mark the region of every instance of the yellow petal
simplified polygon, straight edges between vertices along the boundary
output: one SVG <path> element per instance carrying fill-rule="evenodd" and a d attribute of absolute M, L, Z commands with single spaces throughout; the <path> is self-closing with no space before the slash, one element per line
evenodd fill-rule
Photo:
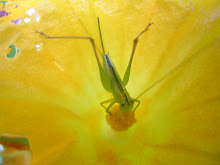
<path fill-rule="evenodd" d="M 191 164 L 219 164 L 220 142 L 219 120 L 220 96 L 220 81 L 219 74 L 220 70 L 219 43 L 219 8 L 220 4 L 218 0 L 208 1 L 203 0 L 193 1 L 169 1 L 165 0 L 127 1 L 60 1 L 30 0 L 26 2 L 18 1 L 8 1 L 3 10 L 12 13 L 0 19 L 0 133 L 8 133 L 25 135 L 30 141 L 31 148 L 33 152 L 33 164 L 44 164 L 48 165 L 65 164 Z M 137 122 L 126 131 L 116 132 L 109 126 L 105 118 L 105 112 L 99 104 L 103 100 L 113 97 L 104 91 L 101 85 L 96 61 L 90 42 L 83 40 L 47 40 L 42 36 L 36 33 L 36 30 L 41 31 L 50 36 L 90 36 L 94 38 L 99 52 L 101 47 L 98 31 L 97 20 L 98 15 L 100 19 L 105 48 L 114 62 L 121 77 L 127 66 L 130 56 L 134 39 L 146 26 L 150 22 L 155 23 L 140 37 L 133 61 L 130 81 L 127 88 L 131 96 L 135 98 L 148 87 L 179 64 L 183 63 L 174 73 L 140 97 L 141 104 L 135 113 Z M 20 51 L 12 58 L 8 58 L 10 44 Z M 31 16 L 27 15 L 26 11 L 33 8 L 37 11 Z M 10 22 L 17 19 L 22 19 L 21 23 L 17 25 Z M 31 17 L 30 23 L 25 23 L 23 19 Z M 20 4 L 18 8 L 14 8 L 16 4 Z M 39 16 L 39 22 L 35 19 Z"/>

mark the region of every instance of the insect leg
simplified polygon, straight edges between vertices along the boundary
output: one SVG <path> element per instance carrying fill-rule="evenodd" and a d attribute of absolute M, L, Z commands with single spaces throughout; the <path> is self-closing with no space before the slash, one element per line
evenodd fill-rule
<path fill-rule="evenodd" d="M 137 102 L 137 106 L 134 108 L 133 113 L 134 113 L 140 104 L 140 101 L 136 99 L 135 98 L 134 102 Z"/>
<path fill-rule="evenodd" d="M 111 112 L 108 110 L 116 103 L 115 99 L 106 109 L 106 112 L 110 114 L 111 116 Z"/>
<path fill-rule="evenodd" d="M 56 36 L 50 37 L 45 34 L 42 32 L 40 32 L 36 31 L 36 32 L 41 34 L 42 35 L 47 39 L 85 39 L 90 40 L 91 43 L 95 54 L 96 59 L 98 64 L 100 76 L 102 84 L 105 90 L 110 91 L 111 89 L 110 84 L 108 78 L 107 78 L 104 70 L 102 66 L 98 57 L 98 55 L 96 49 L 95 43 L 93 38 L 91 37 L 84 37 L 68 36 Z"/>
<path fill-rule="evenodd" d="M 145 32 L 148 30 L 149 26 L 153 24 L 154 23 L 149 23 L 147 27 L 134 39 L 132 52 L 131 55 L 130 60 L 125 73 L 123 79 L 123 84 L 126 86 L 129 80 L 130 74 L 131 66 L 133 59 L 134 53 L 138 42 L 138 38 Z"/>
<path fill-rule="evenodd" d="M 107 108 L 103 105 L 105 104 L 113 101 L 115 99 L 113 98 L 108 100 L 107 100 L 100 103 L 101 106 L 106 109 Z"/>

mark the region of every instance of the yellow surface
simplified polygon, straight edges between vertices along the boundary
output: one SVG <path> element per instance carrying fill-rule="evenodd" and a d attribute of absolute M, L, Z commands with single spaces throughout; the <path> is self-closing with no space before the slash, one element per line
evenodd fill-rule
<path fill-rule="evenodd" d="M 220 5 L 219 0 L 199 0 L 195 1 L 177 0 L 111 1 L 100 0 L 92 1 L 67 0 L 63 1 L 34 0 L 22 1 L 17 0 L 8 2 L 4 8 L 11 15 L 0 18 L 0 133 L 20 134 L 28 136 L 33 154 L 33 165 L 49 165 L 92 164 L 105 165 L 116 164 L 125 165 L 140 164 L 159 165 L 220 165 L 220 159 L 220 66 L 220 36 L 219 17 Z M 106 93 L 101 85 L 97 65 L 91 45 L 89 41 L 75 40 L 45 40 L 43 36 L 35 33 L 36 30 L 41 31 L 50 36 L 90 36 L 94 38 L 99 50 L 101 50 L 97 24 L 97 15 L 100 19 L 105 48 L 114 62 L 120 74 L 122 76 L 129 61 L 133 40 L 146 26 L 150 22 L 154 23 L 149 29 L 139 40 L 132 67 L 131 76 L 127 89 L 134 98 L 154 82 L 184 60 L 189 60 L 174 73 L 140 98 L 141 104 L 135 113 L 136 123 L 126 131 L 120 132 L 113 131 L 106 121 L 106 113 L 99 103 L 112 97 L 110 94 Z M 35 16 L 32 14 L 30 23 L 13 24 L 10 20 L 23 19 L 28 16 L 25 12 L 31 8 L 35 8 L 40 17 L 40 22 L 35 21 Z M 8 47 L 12 44 L 19 48 L 20 54 L 14 58 L 7 59 Z M 36 44 L 43 44 L 39 52 L 36 48 Z M 19 8 L 13 7 L 19 3 Z"/>

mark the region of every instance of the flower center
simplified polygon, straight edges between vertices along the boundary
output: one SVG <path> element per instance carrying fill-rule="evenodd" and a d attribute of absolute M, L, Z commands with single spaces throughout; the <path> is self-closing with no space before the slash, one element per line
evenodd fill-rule
<path fill-rule="evenodd" d="M 106 119 L 108 124 L 110 125 L 113 130 L 118 131 L 125 131 L 129 129 L 127 128 L 130 128 L 136 121 L 134 115 L 134 113 L 132 112 L 125 112 L 121 111 L 118 104 L 114 106 L 113 106 L 110 111 L 111 111 L 111 115 L 109 114 L 106 115 Z"/>

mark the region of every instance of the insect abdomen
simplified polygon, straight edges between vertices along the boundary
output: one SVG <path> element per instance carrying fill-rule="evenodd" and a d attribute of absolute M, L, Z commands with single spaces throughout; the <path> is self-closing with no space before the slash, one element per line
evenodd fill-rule
<path fill-rule="evenodd" d="M 109 55 L 105 55 L 104 58 L 104 68 L 106 72 L 106 73 L 109 78 L 111 85 L 112 91 L 111 91 L 114 96 L 114 99 L 115 97 L 117 102 L 122 102 L 120 101 L 125 100 L 125 102 L 128 98 L 126 97 L 129 95 L 116 69 L 114 65 L 108 56 Z"/>

